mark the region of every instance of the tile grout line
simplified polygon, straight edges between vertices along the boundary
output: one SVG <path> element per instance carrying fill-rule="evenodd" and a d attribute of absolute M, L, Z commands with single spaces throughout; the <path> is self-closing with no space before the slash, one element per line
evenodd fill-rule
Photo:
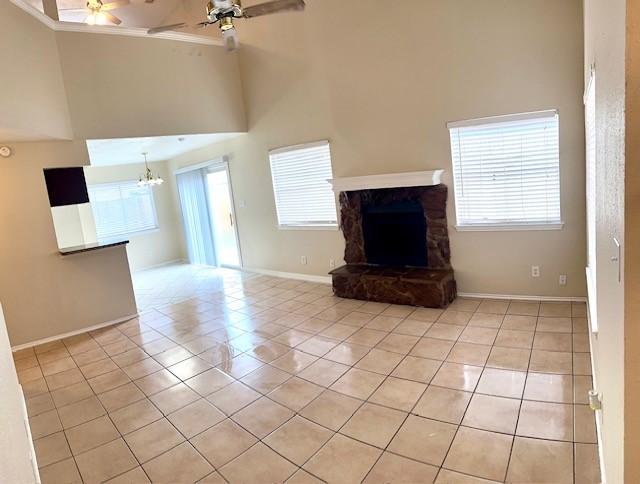
<path fill-rule="evenodd" d="M 393 373 L 394 369 L 398 367 L 398 365 L 407 358 L 413 349 L 416 345 L 421 339 L 421 338 L 426 337 L 426 331 L 422 336 L 418 336 L 418 338 L 412 347 L 408 352 L 398 353 L 396 353 L 393 351 L 390 352 L 401 355 L 402 357 L 399 361 L 391 370 L 391 371 L 385 374 L 381 374 L 377 372 L 373 372 L 382 375 L 383 376 L 383 380 L 381 382 L 369 395 L 365 401 L 359 401 L 361 402 L 359 406 L 360 409 L 364 404 L 364 403 L 368 403 L 372 404 L 374 403 L 369 401 L 371 397 L 383 384 L 386 381 L 392 376 L 391 373 Z M 388 351 L 390 350 L 379 348 L 378 347 L 378 345 L 383 341 L 379 341 L 373 346 L 368 346 L 367 344 L 368 349 L 367 353 L 366 353 L 359 359 L 349 365 L 349 369 L 347 371 L 351 370 L 352 369 L 357 369 L 355 365 L 357 365 L 359 361 L 367 356 L 373 349 L 377 349 L 384 351 Z M 261 368 L 268 366 L 273 367 L 269 364 L 272 362 L 263 361 L 265 360 L 260 360 L 261 364 L 261 366 L 257 368 L 250 372 L 246 373 L 242 375 L 238 378 L 233 377 L 234 381 L 236 381 L 242 383 L 245 385 L 247 384 L 241 380 L 252 373 L 257 371 Z M 355 332 L 357 332 L 361 330 L 362 329 L 370 329 L 376 331 L 378 331 L 378 329 L 373 329 L 368 327 L 368 324 L 370 324 L 372 320 L 381 315 L 383 315 L 383 313 L 386 309 L 381 311 L 377 314 L 376 315 L 375 313 L 371 319 L 360 326 L 356 326 L 356 328 Z M 395 326 L 388 331 L 382 331 L 387 334 L 383 338 L 383 340 L 387 338 L 389 335 L 394 334 L 403 334 L 401 333 L 393 333 L 394 329 L 403 322 L 406 321 L 413 312 L 412 312 L 401 318 L 400 317 L 400 322 Z M 425 390 L 431 385 L 430 383 L 426 385 L 426 386 L 420 397 L 417 399 L 412 408 L 407 414 L 405 418 L 399 428 L 401 428 L 404 423 L 409 416 L 412 415 L 412 412 L 415 407 L 424 394 Z M 283 332 L 288 332 L 286 331 L 292 330 L 303 324 L 310 319 L 313 319 L 314 316 L 307 316 L 307 317 L 299 322 L 295 325 L 291 326 L 286 326 L 287 329 Z M 439 364 L 438 368 L 439 370 L 446 361 L 447 356 L 448 357 L 452 350 L 455 345 L 459 342 L 462 331 L 461 333 L 454 342 L 452 346 L 449 350 L 443 361 L 440 361 L 440 366 Z M 331 388 L 328 388 L 331 387 L 335 382 L 336 381 L 342 377 L 342 375 L 341 374 L 329 387 L 324 387 L 323 385 L 319 385 L 322 389 L 321 393 L 304 406 L 308 405 L 322 394 Z M 310 381 L 308 380 L 307 380 L 303 377 L 298 376 L 304 369 L 300 371 L 293 375 L 289 373 L 289 377 L 283 382 L 281 384 L 285 383 L 290 380 L 295 376 L 296 377 L 301 378 L 306 381 Z M 326 329 L 334 325 L 339 323 L 344 317 L 337 320 L 332 320 L 328 321 L 328 325 L 324 328 Z M 310 337 L 313 338 L 313 337 L 320 336 L 325 337 L 321 334 L 324 330 L 325 329 L 317 331 L 312 331 Z M 324 357 L 332 350 L 330 350 L 319 356 L 316 354 L 312 355 L 317 359 L 314 361 L 319 361 L 320 359 L 324 359 Z M 268 338 L 267 337 L 267 341 L 271 341 L 278 337 L 279 333 L 276 333 L 272 334 L 267 334 Z M 237 356 L 244 354 L 251 356 L 249 353 L 253 350 L 250 349 L 239 353 Z M 146 395 L 145 393 L 145 398 L 151 401 L 155 408 L 156 406 L 150 399 L 151 395 Z M 143 348 L 135 341 L 131 340 L 134 345 L 139 348 Z M 132 365 L 129 365 L 121 366 L 117 364 L 116 364 L 120 369 L 125 368 Z M 173 339 L 174 344 L 175 342 L 177 347 L 181 346 L 181 343 L 174 340 Z M 303 343 L 301 342 L 296 345 L 297 346 L 290 347 L 290 351 Z M 345 342 L 346 340 L 350 338 L 350 336 L 346 336 L 345 338 L 341 340 L 341 342 Z M 346 422 L 338 430 L 338 432 L 333 431 L 334 435 L 340 431 L 340 429 L 346 425 Z M 186 380 L 181 379 L 183 378 L 178 378 L 178 379 L 180 383 L 184 383 Z M 291 418 L 295 417 L 296 415 L 300 415 L 297 411 L 293 411 L 295 412 Z M 380 405 L 383 407 L 387 408 L 391 408 L 395 410 L 399 410 L 392 407 L 388 407 L 385 405 Z M 323 312 L 331 307 L 334 307 L 335 305 L 327 307 L 321 312 Z M 131 338 L 128 335 L 123 333 L 123 335 L 129 339 Z M 270 316 L 271 321 L 277 321 L 277 316 L 275 320 Z M 486 367 L 487 368 L 486 364 L 486 360 L 485 363 L 483 367 L 483 372 Z M 358 312 L 357 309 L 359 308 L 355 308 L 355 309 L 350 312 Z M 157 328 L 154 329 L 152 326 L 149 326 L 152 330 L 157 331 Z M 93 389 L 93 387 L 91 387 L 92 392 L 97 396 L 97 395 Z M 258 392 L 262 395 L 260 396 L 265 396 L 269 397 L 261 392 Z M 279 429 L 284 423 L 278 427 L 273 431 L 275 431 Z M 469 327 L 469 321 L 465 326 L 465 328 Z M 131 380 L 129 381 L 135 384 L 136 380 Z M 160 413 L 164 416 L 161 418 L 166 418 L 166 417 L 163 412 Z M 163 364 L 162 363 L 163 369 L 164 369 L 168 368 Z M 168 323 L 164 326 L 169 326 L 172 324 Z M 255 326 L 252 332 L 250 329 L 249 333 L 251 333 L 255 330 Z M 201 398 L 207 398 L 200 395 L 198 396 Z M 375 463 L 374 464 L 369 470 L 369 473 L 375 464 Z M 265 309 L 263 312 L 269 311 L 269 309 Z M 388 443 L 384 450 L 382 451 L 384 452 L 386 448 L 389 444 Z M 295 314 L 297 313 L 291 312 L 289 313 L 291 314 Z M 347 421 L 348 422 L 353 415 L 352 413 L 352 415 Z M 188 315 L 184 317 L 186 317 L 188 320 L 189 316 Z M 530 352 L 529 359 L 531 359 L 531 354 Z M 150 355 L 152 358 L 156 355 Z M 490 347 L 494 346 L 493 344 L 487 346 L 491 346 Z M 573 380 L 574 375 L 571 375 L 571 376 Z M 317 300 L 320 298 L 316 298 L 313 300 Z M 198 376 L 196 375 L 192 375 L 192 377 Z M 458 428 L 462 425 L 458 424 Z M 430 325 L 433 325 L 433 322 L 431 322 Z M 246 327 L 241 329 L 246 330 Z M 204 333 L 204 335 L 208 334 L 210 333 Z M 154 361 L 158 361 L 155 358 L 154 359 Z M 213 468 L 217 470 L 214 465 Z M 186 340 L 186 342 L 190 341 L 191 340 Z M 403 378 L 405 380 L 410 381 L 412 380 L 408 380 Z M 320 296 L 321 299 L 324 296 Z M 316 315 L 319 313 L 313 313 Z M 179 321 L 183 319 L 181 316 L 181 318 Z M 109 343 L 105 343 L 106 346 Z M 196 356 L 200 354 L 202 353 L 198 353 Z M 128 384 L 130 382 L 128 382 L 124 384 Z M 477 393 L 475 391 L 475 389 L 473 393 Z M 305 351 L 303 350 L 297 350 L 300 351 Z M 469 343 L 472 344 L 476 344 L 474 343 Z M 330 360 L 325 360 L 328 361 L 332 361 Z M 371 371 L 369 370 L 364 370 L 367 371 Z M 145 375 L 145 376 L 149 376 L 150 375 Z M 175 313 L 173 316 L 175 317 Z M 270 324 L 272 323 L 268 323 L 266 324 Z M 272 324 L 276 324 L 278 323 L 274 323 Z M 185 340 L 183 340 L 184 344 Z M 437 369 L 435 373 L 437 373 Z M 477 383 L 476 381 L 476 385 L 477 387 Z M 379 405 L 381 404 L 377 404 L 375 405 Z M 301 466 L 297 467 L 301 468 Z M 305 417 L 300 416 L 303 418 Z M 303 316 L 305 316 L 304 313 Z M 144 376 L 143 377 L 140 378 L 144 378 Z M 189 441 L 189 439 L 186 440 Z M 312 458 L 314 454 L 313 453 Z M 494 342 L 495 344 L 495 339 Z M 522 403 L 522 398 L 521 401 Z M 393 441 L 393 436 L 392 439 Z"/>

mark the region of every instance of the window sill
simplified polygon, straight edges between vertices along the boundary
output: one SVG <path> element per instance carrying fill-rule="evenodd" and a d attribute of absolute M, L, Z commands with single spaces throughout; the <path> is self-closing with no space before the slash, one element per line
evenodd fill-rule
<path fill-rule="evenodd" d="M 278 230 L 290 230 L 297 231 L 295 230 L 310 231 L 338 231 L 338 225 L 278 225 Z"/>
<path fill-rule="evenodd" d="M 110 237 L 102 239 L 97 239 L 102 243 L 110 243 L 114 241 L 118 241 L 124 239 L 131 239 L 139 236 L 146 235 L 161 231 L 159 227 L 152 228 L 138 231 L 124 233 Z"/>
<path fill-rule="evenodd" d="M 564 226 L 564 222 L 557 222 L 559 223 L 536 224 L 489 224 L 467 225 L 456 225 L 455 227 L 457 231 L 481 231 L 485 232 L 504 231 L 541 231 L 562 230 Z"/>

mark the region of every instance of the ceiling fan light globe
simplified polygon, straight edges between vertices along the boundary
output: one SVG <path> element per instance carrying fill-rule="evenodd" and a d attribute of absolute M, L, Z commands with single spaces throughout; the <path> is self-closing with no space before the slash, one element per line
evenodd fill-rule
<path fill-rule="evenodd" d="M 95 24 L 98 25 L 106 25 L 108 22 L 107 18 L 105 14 L 101 12 L 99 12 L 95 14 Z"/>

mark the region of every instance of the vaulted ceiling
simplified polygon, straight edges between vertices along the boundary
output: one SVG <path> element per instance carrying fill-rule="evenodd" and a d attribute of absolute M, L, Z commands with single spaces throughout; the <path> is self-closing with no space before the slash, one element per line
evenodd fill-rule
<path fill-rule="evenodd" d="M 130 0 L 130 4 L 110 11 L 121 19 L 123 27 L 140 27 L 147 28 L 159 25 L 164 23 L 165 19 L 183 15 L 184 11 L 190 9 L 190 2 L 186 0 L 157 0 L 152 3 L 146 3 L 145 0 Z M 86 8 L 87 0 L 57 0 L 60 20 L 68 22 L 84 22 L 88 14 Z M 42 4 L 43 0 L 23 0 L 39 10 L 43 10 Z M 106 4 L 112 0 L 102 0 Z M 82 9 L 80 12 L 76 9 Z"/>

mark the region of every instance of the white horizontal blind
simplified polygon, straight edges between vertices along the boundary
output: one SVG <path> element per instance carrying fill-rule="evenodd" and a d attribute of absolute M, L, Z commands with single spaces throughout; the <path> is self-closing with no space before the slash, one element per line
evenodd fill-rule
<path fill-rule="evenodd" d="M 88 187 L 89 195 L 96 226 L 98 239 L 102 241 L 107 240 L 157 228 L 157 221 L 152 188 L 148 186 L 139 187 L 135 181 L 93 185 Z"/>
<path fill-rule="evenodd" d="M 457 218 L 458 226 L 550 224 L 561 223 L 560 202 L 558 115 L 556 111 L 541 112 L 481 119 L 449 124 L 451 143 Z"/>
<path fill-rule="evenodd" d="M 269 155 L 278 220 L 280 226 L 337 226 L 337 221 L 335 197 L 330 184 L 327 180 L 332 179 L 332 169 L 329 142 L 324 141 L 315 143 L 301 145 L 270 151 Z"/>

